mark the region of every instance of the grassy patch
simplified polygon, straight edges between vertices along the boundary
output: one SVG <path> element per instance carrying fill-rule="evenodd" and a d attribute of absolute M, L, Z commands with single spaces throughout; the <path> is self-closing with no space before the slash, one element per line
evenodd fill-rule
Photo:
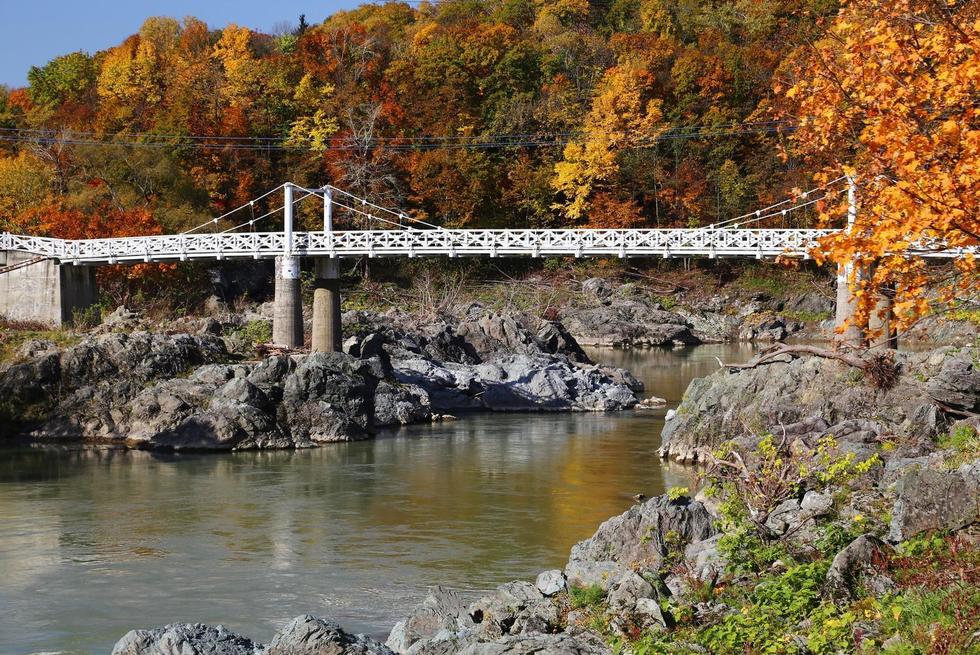
<path fill-rule="evenodd" d="M 962 308 L 951 311 L 948 315 L 948 319 L 952 320 L 970 322 L 980 327 L 980 309 L 966 309 Z"/>
<path fill-rule="evenodd" d="M 571 606 L 576 609 L 589 608 L 593 608 L 599 605 L 604 599 L 606 595 L 602 588 L 597 585 L 591 585 L 589 586 L 573 586 L 569 588 L 569 598 Z"/>
<path fill-rule="evenodd" d="M 941 448 L 952 451 L 951 455 L 947 457 L 946 464 L 952 468 L 957 468 L 962 464 L 970 462 L 980 457 L 980 434 L 970 425 L 960 425 L 944 437 L 940 437 L 939 444 Z"/>
<path fill-rule="evenodd" d="M 17 351 L 25 343 L 32 340 L 43 340 L 50 341 L 61 347 L 67 347 L 73 345 L 81 340 L 81 334 L 67 329 L 52 329 L 42 324 L 22 322 L 5 322 L 0 322 L 0 363 L 13 363 L 17 358 Z"/>
<path fill-rule="evenodd" d="M 270 321 L 256 319 L 249 322 L 234 332 L 235 336 L 240 338 L 247 343 L 253 345 L 267 343 L 271 341 L 272 337 L 272 327 Z"/>
<path fill-rule="evenodd" d="M 784 311 L 780 313 L 788 319 L 803 323 L 818 323 L 830 319 L 834 314 L 830 311 L 795 310 L 790 311 Z"/>

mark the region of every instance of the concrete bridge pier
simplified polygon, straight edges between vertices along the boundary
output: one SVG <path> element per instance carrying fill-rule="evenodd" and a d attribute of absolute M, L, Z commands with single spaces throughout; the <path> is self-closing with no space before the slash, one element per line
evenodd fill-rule
<path fill-rule="evenodd" d="M 874 309 L 869 317 L 869 332 L 873 333 L 869 345 L 874 348 L 898 349 L 898 337 L 893 314 L 894 288 L 886 288 L 880 292 Z"/>
<path fill-rule="evenodd" d="M 60 327 L 71 324 L 80 314 L 98 303 L 98 289 L 96 277 L 96 267 L 60 264 L 56 260 L 24 253 L 0 251 L 0 316 L 13 320 L 38 322 L 54 327 Z"/>
<path fill-rule="evenodd" d="M 864 338 L 864 330 L 855 320 L 859 303 L 851 290 L 849 282 L 852 276 L 853 264 L 847 264 L 838 266 L 835 315 L 835 338 L 838 343 L 856 348 L 862 345 Z"/>
<path fill-rule="evenodd" d="M 339 260 L 332 258 L 316 258 L 316 275 L 313 305 L 312 352 L 340 352 L 342 348 L 341 305 Z"/>
<path fill-rule="evenodd" d="M 293 349 L 302 347 L 304 342 L 300 272 L 300 258 L 293 256 L 282 256 L 275 259 L 275 282 L 273 328 L 272 340 L 274 344 Z"/>

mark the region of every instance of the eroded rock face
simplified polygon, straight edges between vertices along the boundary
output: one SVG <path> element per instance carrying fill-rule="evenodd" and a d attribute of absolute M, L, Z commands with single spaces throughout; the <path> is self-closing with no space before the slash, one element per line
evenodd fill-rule
<path fill-rule="evenodd" d="M 412 651 L 412 655 L 606 655 L 612 654 L 611 649 L 595 634 L 585 632 L 574 634 L 565 633 L 553 634 L 523 634 L 509 635 L 496 639 L 485 639 L 472 635 L 446 634 L 437 639 L 422 643 L 418 649 Z"/>
<path fill-rule="evenodd" d="M 245 637 L 229 632 L 222 626 L 208 626 L 200 624 L 172 624 L 161 628 L 146 630 L 133 630 L 122 637 L 113 648 L 111 655 L 260 655 L 261 647 Z"/>
<path fill-rule="evenodd" d="M 825 593 L 831 598 L 838 601 L 855 600 L 862 587 L 874 596 L 880 596 L 894 588 L 894 583 L 884 572 L 891 548 L 873 535 L 867 534 L 858 537 L 836 555 L 827 574 L 825 582 Z"/>
<path fill-rule="evenodd" d="M 361 635 L 353 635 L 344 631 L 339 625 L 315 616 L 304 615 L 295 618 L 278 632 L 266 648 L 262 651 L 262 655 L 393 655 L 393 651 L 385 645 Z"/>
<path fill-rule="evenodd" d="M 888 538 L 894 544 L 924 532 L 936 530 L 957 530 L 980 520 L 980 459 L 951 470 L 941 466 L 912 464 L 905 467 L 895 486 L 895 500 Z"/>
<path fill-rule="evenodd" d="M 702 503 L 685 499 L 671 501 L 664 495 L 634 506 L 622 514 L 603 523 L 592 537 L 575 545 L 572 549 L 565 571 L 569 586 L 586 586 L 597 585 L 606 590 L 634 570 L 658 571 L 670 548 L 683 548 L 687 544 L 707 539 L 716 533 L 711 517 Z"/>
<path fill-rule="evenodd" d="M 974 413 L 980 410 L 980 372 L 966 352 L 946 348 L 927 353 L 898 353 L 897 358 L 900 374 L 897 384 L 889 390 L 876 389 L 867 383 L 860 371 L 837 361 L 815 357 L 775 363 L 733 372 L 723 369 L 707 377 L 692 380 L 681 403 L 663 429 L 661 455 L 682 461 L 696 461 L 702 450 L 712 448 L 724 440 L 753 433 L 786 434 L 812 445 L 822 435 L 832 434 L 847 448 L 859 455 L 872 453 L 879 436 L 892 435 L 930 440 L 948 429 L 951 420 L 937 399 L 946 407 Z"/>
<path fill-rule="evenodd" d="M 594 365 L 559 322 L 535 322 L 519 315 L 503 316 L 474 305 L 460 322 L 436 321 L 410 329 L 411 318 L 401 315 L 390 317 L 358 312 L 344 318 L 352 334 L 345 343 L 346 353 L 323 353 L 270 356 L 257 363 L 235 363 L 220 337 L 208 336 L 102 333 L 63 351 L 40 341 L 23 352 L 26 361 L 0 370 L 0 395 L 7 399 L 0 421 L 9 434 L 27 433 L 36 438 L 83 438 L 151 448 L 227 450 L 231 449 L 308 447 L 323 443 L 367 438 L 380 427 L 430 420 L 434 413 L 464 410 L 521 411 L 605 411 L 633 407 L 642 384 L 626 371 Z M 26 424 L 24 416 L 39 417 Z"/>
<path fill-rule="evenodd" d="M 690 326 L 684 318 L 677 314 L 659 309 L 644 303 L 632 301 L 620 301 L 614 304 L 598 306 L 568 313 L 563 318 L 563 323 L 571 335 L 581 344 L 625 348 L 682 345 L 693 345 L 701 342 L 692 334 Z"/>
<path fill-rule="evenodd" d="M 441 633 L 455 633 L 466 630 L 474 625 L 464 605 L 457 592 L 438 586 L 430 587 L 426 596 L 419 605 L 414 608 L 408 616 L 393 627 L 386 642 L 387 647 L 398 653 L 406 653 L 416 643 L 434 638 Z"/>

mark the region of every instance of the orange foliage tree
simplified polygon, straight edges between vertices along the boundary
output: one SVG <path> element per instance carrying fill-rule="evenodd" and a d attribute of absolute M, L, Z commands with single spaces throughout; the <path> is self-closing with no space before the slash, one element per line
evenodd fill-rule
<path fill-rule="evenodd" d="M 948 0 L 845 0 L 838 14 L 822 38 L 803 48 L 786 72 L 792 79 L 781 89 L 800 125 L 792 140 L 808 161 L 821 167 L 824 182 L 845 172 L 857 180 L 859 208 L 853 228 L 823 239 L 817 256 L 840 264 L 855 263 L 851 284 L 860 305 L 855 321 L 863 325 L 875 304 L 878 291 L 894 286 L 896 292 L 895 313 L 901 328 L 930 311 L 930 296 L 923 291 L 932 283 L 939 287 L 938 303 L 945 304 L 979 291 L 975 258 L 968 253 L 955 258 L 953 271 L 936 280 L 923 260 L 903 253 L 911 246 L 966 247 L 980 244 L 980 128 L 976 98 L 980 80 L 980 2 Z M 846 211 L 846 200 L 826 205 L 821 218 L 827 224 L 840 226 Z"/>

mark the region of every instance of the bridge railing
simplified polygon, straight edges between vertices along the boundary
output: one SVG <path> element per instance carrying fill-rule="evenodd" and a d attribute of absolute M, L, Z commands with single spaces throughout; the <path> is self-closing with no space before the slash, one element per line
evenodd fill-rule
<path fill-rule="evenodd" d="M 416 229 L 293 233 L 290 253 L 301 256 L 353 257 L 358 256 L 612 256 L 627 257 L 646 256 L 771 257 L 780 255 L 805 256 L 829 230 L 759 229 L 562 229 L 550 230 Z M 234 258 L 271 258 L 287 253 L 285 233 L 279 232 L 236 233 L 227 232 L 100 239 L 70 240 L 7 234 L 0 235 L 0 250 L 20 251 L 53 258 L 66 263 L 103 264 Z M 961 254 L 962 250 L 945 250 L 933 243 L 929 248 L 909 250 L 911 254 L 930 257 L 951 257 Z"/>

